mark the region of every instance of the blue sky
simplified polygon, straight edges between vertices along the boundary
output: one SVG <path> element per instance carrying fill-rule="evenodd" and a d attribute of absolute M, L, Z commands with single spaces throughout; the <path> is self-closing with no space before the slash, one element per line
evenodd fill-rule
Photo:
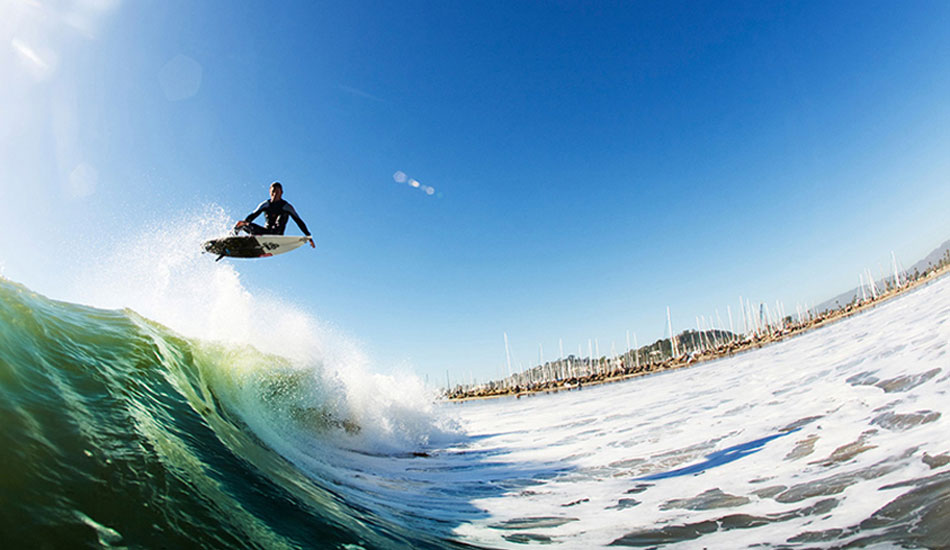
<path fill-rule="evenodd" d="M 602 353 L 624 349 L 628 329 L 644 344 L 664 337 L 668 305 L 677 330 L 695 327 L 695 318 L 737 309 L 739 296 L 772 304 L 814 304 L 856 285 L 862 270 L 886 271 L 892 251 L 907 266 L 950 237 L 948 177 L 950 173 L 950 6 L 944 2 L 621 2 L 300 2 L 296 3 L 64 1 L 0 0 L 0 150 L 0 199 L 7 207 L 0 259 L 4 275 L 54 297 L 62 295 L 76 266 L 123 237 L 218 205 L 238 220 L 266 197 L 268 183 L 277 179 L 317 239 L 318 248 L 237 266 L 249 290 L 276 293 L 359 340 L 381 372 L 400 365 L 435 380 L 495 377 L 505 365 L 504 332 L 509 335 L 515 368 L 558 356 L 559 341 L 569 353 L 595 339 Z M 397 170 L 435 190 L 431 195 L 393 180 Z"/>

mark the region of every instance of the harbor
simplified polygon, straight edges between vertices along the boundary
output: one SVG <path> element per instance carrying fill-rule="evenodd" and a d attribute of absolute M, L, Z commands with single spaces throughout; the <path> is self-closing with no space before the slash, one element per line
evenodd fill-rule
<path fill-rule="evenodd" d="M 859 275 L 860 284 L 850 302 L 820 309 L 797 306 L 795 315 L 786 315 L 782 304 L 778 302 L 772 310 L 766 303 L 752 304 L 740 298 L 740 328 L 736 329 L 731 309 L 727 309 L 728 329 L 703 318 L 697 318 L 697 328 L 683 330 L 670 339 L 673 329 L 671 312 L 667 309 L 667 336 L 649 345 L 631 347 L 628 334 L 628 350 L 620 354 L 600 355 L 589 340 L 587 356 L 570 354 L 519 372 L 511 372 L 507 335 L 505 341 L 509 375 L 502 379 L 464 384 L 447 385 L 442 397 L 451 401 L 506 397 L 520 398 L 531 394 L 575 390 L 580 390 L 586 386 L 624 381 L 632 378 L 698 365 L 732 356 L 798 336 L 858 314 L 933 281 L 950 271 L 950 252 L 946 252 L 938 262 L 929 265 L 924 269 L 905 272 L 893 258 L 893 275 L 875 280 L 869 269 Z"/>

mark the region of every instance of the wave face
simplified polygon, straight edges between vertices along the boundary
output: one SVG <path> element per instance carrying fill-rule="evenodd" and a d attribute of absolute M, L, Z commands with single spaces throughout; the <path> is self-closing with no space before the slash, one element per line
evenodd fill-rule
<path fill-rule="evenodd" d="M 0 463 L 0 539 L 7 548 L 126 546 L 153 548 L 278 548 L 443 547 L 449 543 L 437 534 L 445 529 L 393 520 L 392 490 L 376 487 L 381 478 L 363 480 L 360 471 L 366 460 L 394 455 L 394 439 L 387 440 L 364 423 L 342 383 L 318 368 L 306 367 L 253 348 L 190 340 L 129 310 L 106 310 L 49 300 L 21 286 L 0 278 Z M 429 444 L 422 438 L 410 443 L 421 452 Z"/>

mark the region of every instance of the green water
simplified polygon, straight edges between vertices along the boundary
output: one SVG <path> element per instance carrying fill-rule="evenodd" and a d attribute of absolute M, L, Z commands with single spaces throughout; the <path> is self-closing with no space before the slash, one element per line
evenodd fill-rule
<path fill-rule="evenodd" d="M 256 411 L 244 409 L 257 403 L 265 409 L 261 414 L 282 415 L 310 425 L 315 431 L 358 430 L 358 426 L 334 416 L 334 407 L 302 406 L 296 401 L 294 371 L 281 369 L 281 359 L 252 350 L 190 341 L 127 310 L 109 311 L 49 300 L 0 277 L 0 464 L 0 541 L 4 548 L 67 548 L 96 547 L 169 548 L 311 548 L 442 547 L 445 543 L 383 521 L 369 510 L 348 505 L 329 482 L 310 472 L 306 475 L 260 441 L 242 419 Z M 249 377 L 254 377 L 254 400 L 242 400 Z"/>

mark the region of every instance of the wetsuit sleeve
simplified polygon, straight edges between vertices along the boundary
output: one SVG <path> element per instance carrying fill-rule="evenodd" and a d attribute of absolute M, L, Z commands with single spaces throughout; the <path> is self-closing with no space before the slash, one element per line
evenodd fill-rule
<path fill-rule="evenodd" d="M 264 201 L 251 213 L 244 220 L 249 223 L 253 221 L 255 218 L 263 212 L 269 202 L 270 201 Z"/>
<path fill-rule="evenodd" d="M 284 208 L 284 212 L 288 213 L 293 219 L 303 233 L 307 236 L 311 236 L 310 232 L 303 221 L 298 215 L 292 205 L 285 203 Z"/>

